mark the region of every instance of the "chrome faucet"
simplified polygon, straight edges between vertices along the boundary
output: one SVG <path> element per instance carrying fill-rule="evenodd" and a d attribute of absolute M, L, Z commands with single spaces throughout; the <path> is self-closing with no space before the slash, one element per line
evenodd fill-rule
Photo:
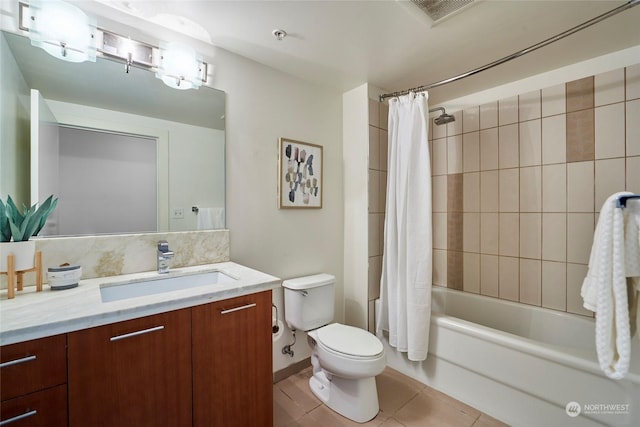
<path fill-rule="evenodd" d="M 169 264 L 169 260 L 174 256 L 174 252 L 170 251 L 168 243 L 166 240 L 159 240 L 157 246 L 157 273 L 168 273 L 170 268 Z"/>

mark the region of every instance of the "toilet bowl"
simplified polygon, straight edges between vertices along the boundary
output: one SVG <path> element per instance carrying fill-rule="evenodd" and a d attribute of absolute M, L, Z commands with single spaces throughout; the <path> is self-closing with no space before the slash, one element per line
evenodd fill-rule
<path fill-rule="evenodd" d="M 327 406 L 338 413 L 354 421 L 362 423 L 370 420 L 378 414 L 379 407 L 375 377 L 383 371 L 386 365 L 386 360 L 383 345 L 376 336 L 362 329 L 337 323 L 330 323 L 333 318 L 333 287 L 336 279 L 327 273 L 283 281 L 285 292 L 285 319 L 291 330 L 306 330 L 309 344 L 312 348 L 311 362 L 313 367 L 313 374 L 309 382 L 312 392 Z"/>

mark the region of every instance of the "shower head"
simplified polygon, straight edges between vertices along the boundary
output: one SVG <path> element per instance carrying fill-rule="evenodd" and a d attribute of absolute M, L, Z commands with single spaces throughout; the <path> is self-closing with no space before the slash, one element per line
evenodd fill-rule
<path fill-rule="evenodd" d="M 430 109 L 429 112 L 442 111 L 442 114 L 434 119 L 435 124 L 438 125 L 442 125 L 455 121 L 455 117 L 453 115 L 447 114 L 444 108 L 442 107 L 438 107 L 436 108 Z"/>

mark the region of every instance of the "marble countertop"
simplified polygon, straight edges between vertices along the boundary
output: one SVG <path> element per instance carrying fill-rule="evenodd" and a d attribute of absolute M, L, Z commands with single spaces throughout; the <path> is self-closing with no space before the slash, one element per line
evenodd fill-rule
<path fill-rule="evenodd" d="M 81 280 L 78 287 L 66 290 L 53 290 L 46 284 L 42 292 L 36 292 L 34 287 L 26 287 L 24 291 L 17 292 L 14 299 L 9 300 L 5 290 L 0 299 L 0 345 L 10 344 L 141 317 L 168 311 L 189 307 L 281 287 L 281 279 L 232 262 L 219 263 L 173 269 L 167 274 L 160 275 L 155 271 Z M 219 271 L 235 279 L 234 283 L 225 283 L 195 287 L 102 303 L 100 288 L 104 285 L 185 275 L 210 271 Z"/>

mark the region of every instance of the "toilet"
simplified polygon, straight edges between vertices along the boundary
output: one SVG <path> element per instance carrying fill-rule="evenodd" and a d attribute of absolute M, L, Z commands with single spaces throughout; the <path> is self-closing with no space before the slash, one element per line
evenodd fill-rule
<path fill-rule="evenodd" d="M 335 277 L 328 274 L 318 274 L 283 281 L 285 304 L 285 320 L 291 330 L 301 330 L 307 333 L 309 343 L 312 348 L 311 362 L 313 367 L 313 375 L 309 382 L 312 392 L 327 406 L 336 412 L 354 421 L 362 423 L 369 421 L 377 415 L 379 408 L 375 377 L 384 370 L 386 363 L 383 345 L 376 336 L 362 329 L 337 323 L 331 323 L 334 315 L 334 295 Z"/>

